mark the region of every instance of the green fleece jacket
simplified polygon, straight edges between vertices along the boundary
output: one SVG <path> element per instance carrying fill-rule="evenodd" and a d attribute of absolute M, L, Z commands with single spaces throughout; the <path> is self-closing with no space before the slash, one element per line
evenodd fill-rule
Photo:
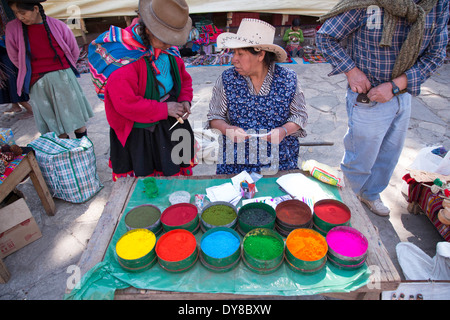
<path fill-rule="evenodd" d="M 284 40 L 287 44 L 288 45 L 292 43 L 300 43 L 304 42 L 304 40 L 303 33 L 301 29 L 299 29 L 296 31 L 295 31 L 290 28 L 286 30 L 284 35 L 283 38 L 283 42 Z M 291 41 L 290 38 L 293 37 L 297 38 L 297 41 Z"/>

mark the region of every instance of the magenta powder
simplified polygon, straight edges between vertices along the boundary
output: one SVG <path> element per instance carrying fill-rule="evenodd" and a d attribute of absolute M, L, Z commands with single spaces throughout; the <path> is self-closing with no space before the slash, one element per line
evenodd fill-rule
<path fill-rule="evenodd" d="M 326 239 L 329 247 L 335 252 L 341 255 L 349 257 L 357 257 L 362 255 L 366 252 L 368 247 L 368 243 L 361 236 L 354 232 L 347 230 L 332 230 L 327 234 Z"/>

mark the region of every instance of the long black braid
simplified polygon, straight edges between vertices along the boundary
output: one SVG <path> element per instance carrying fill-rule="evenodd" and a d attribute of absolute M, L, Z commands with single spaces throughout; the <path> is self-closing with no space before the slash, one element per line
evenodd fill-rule
<path fill-rule="evenodd" d="M 142 19 L 139 19 L 139 22 L 138 33 L 142 40 L 144 45 L 147 47 L 150 47 L 151 45 L 150 37 L 149 36 L 146 32 L 145 30 L 146 28 L 144 23 Z M 156 78 L 156 72 L 153 67 L 152 65 L 151 68 L 150 68 L 153 74 L 157 84 L 159 87 L 163 88 L 164 92 L 164 96 L 167 93 L 166 90 L 165 86 Z"/>
<path fill-rule="evenodd" d="M 63 65 L 63 63 L 60 56 L 58 54 L 52 43 L 51 36 L 51 32 L 47 22 L 47 17 L 44 11 L 44 10 L 43 6 L 39 3 L 36 5 L 39 7 L 39 11 L 42 18 L 43 22 L 47 35 L 49 42 L 50 45 L 55 55 L 54 58 L 54 60 L 58 59 L 61 65 L 62 67 Z"/>

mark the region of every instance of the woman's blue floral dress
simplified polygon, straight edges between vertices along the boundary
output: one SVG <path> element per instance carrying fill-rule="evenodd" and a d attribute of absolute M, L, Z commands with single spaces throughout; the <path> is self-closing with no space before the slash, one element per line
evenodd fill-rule
<path fill-rule="evenodd" d="M 230 124 L 244 129 L 247 133 L 262 134 L 270 132 L 273 128 L 284 126 L 290 114 L 290 104 L 295 94 L 297 82 L 297 74 L 291 70 L 276 65 L 269 94 L 264 96 L 251 94 L 246 79 L 232 68 L 225 71 L 222 76 L 228 107 L 228 117 Z M 252 172 L 260 172 L 266 169 L 272 171 L 298 169 L 299 142 L 297 137 L 289 136 L 285 137 L 279 145 L 273 144 L 256 137 L 251 137 L 248 141 L 241 143 L 234 143 L 224 135 L 221 142 L 222 156 L 217 166 L 217 174 L 231 174 L 243 171 Z"/>

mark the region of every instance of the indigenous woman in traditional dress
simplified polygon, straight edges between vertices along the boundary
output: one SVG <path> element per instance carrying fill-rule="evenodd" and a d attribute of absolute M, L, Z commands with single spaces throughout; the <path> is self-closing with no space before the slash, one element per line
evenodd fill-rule
<path fill-rule="evenodd" d="M 218 48 L 229 48 L 234 50 L 232 61 L 233 67 L 224 71 L 217 81 L 213 89 L 213 94 L 208 115 L 208 128 L 217 129 L 223 134 L 222 151 L 222 157 L 217 166 L 217 174 L 227 174 L 238 173 L 242 171 L 256 172 L 298 169 L 299 137 L 307 136 L 304 130 L 307 120 L 307 115 L 304 96 L 295 72 L 289 69 L 279 66 L 275 62 L 285 62 L 287 55 L 283 48 L 273 44 L 275 28 L 266 22 L 255 19 L 243 19 L 236 34 L 230 33 L 223 33 L 218 36 L 217 43 Z"/>
<path fill-rule="evenodd" d="M 104 100 L 107 119 L 110 126 L 110 165 L 112 169 L 114 182 L 118 177 L 131 176 L 139 177 L 154 176 L 192 175 L 194 163 L 194 136 L 189 122 L 185 121 L 190 112 L 190 103 L 193 97 L 192 79 L 187 72 L 183 61 L 176 46 L 185 44 L 192 26 L 188 6 L 184 0 L 140 0 L 139 5 L 140 22 L 125 29 L 113 27 L 90 44 L 89 51 L 89 60 L 94 83 L 99 97 Z M 170 129 L 179 119 L 183 119 L 174 129 Z M 172 134 L 178 131 L 182 133 L 172 138 Z"/>
<path fill-rule="evenodd" d="M 41 4 L 44 0 L 23 0 L 21 1 L 9 1 L 8 4 L 16 16 L 16 19 L 8 23 L 6 29 L 6 46 L 8 54 L 11 60 L 18 69 L 17 88 L 19 97 L 23 92 L 29 93 L 36 125 L 40 133 L 54 132 L 61 138 L 68 138 L 70 132 L 74 131 L 76 138 L 80 138 L 87 135 L 86 123 L 93 115 L 92 109 L 83 92 L 76 78 L 79 74 L 75 68 L 79 55 L 79 48 L 75 38 L 68 26 L 61 21 L 51 17 L 47 17 Z"/>

